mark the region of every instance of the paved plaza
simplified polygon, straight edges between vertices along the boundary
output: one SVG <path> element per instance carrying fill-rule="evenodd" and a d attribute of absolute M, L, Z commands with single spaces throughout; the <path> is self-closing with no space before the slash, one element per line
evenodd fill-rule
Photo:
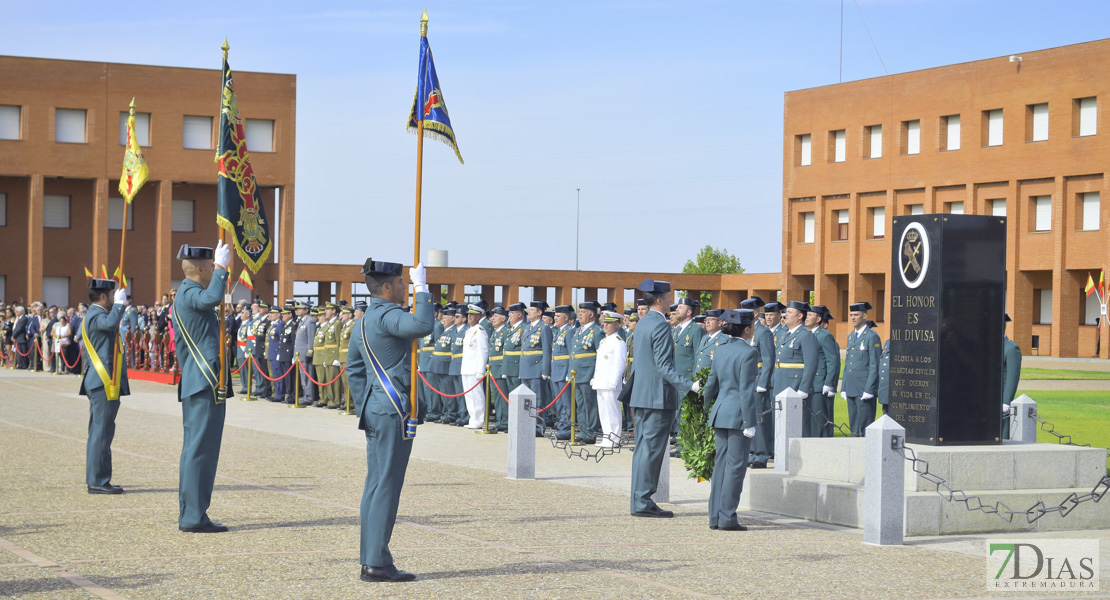
<path fill-rule="evenodd" d="M 504 478 L 508 438 L 440 425 L 423 425 L 416 441 L 391 548 L 399 567 L 417 573 L 418 581 L 404 584 L 364 583 L 358 580 L 358 509 L 365 472 L 364 439 L 353 417 L 322 409 L 295 409 L 266 402 L 229 401 L 222 452 L 210 516 L 232 528 L 226 535 L 187 534 L 176 531 L 178 466 L 182 434 L 180 409 L 172 386 L 132 381 L 132 396 L 123 399 L 117 422 L 113 482 L 128 490 L 123 496 L 87 495 L 84 480 L 88 401 L 76 394 L 78 378 L 0 369 L 0 575 L 0 597 L 37 598 L 412 598 L 817 598 L 986 598 L 982 536 L 910 539 L 905 546 L 883 548 L 862 544 L 860 532 L 746 512 L 747 532 L 720 532 L 707 529 L 706 504 L 710 485 L 688 480 L 680 461 L 671 460 L 671 521 L 629 517 L 630 450 L 595 462 L 569 459 L 546 440 L 537 440 L 537 481 L 515 481 Z M 1101 537 L 1102 593 L 1093 597 L 1110 597 L 1110 531 L 1054 534 L 1048 537 Z M 1081 506 L 1078 510 L 1110 510 L 1104 503 Z"/>

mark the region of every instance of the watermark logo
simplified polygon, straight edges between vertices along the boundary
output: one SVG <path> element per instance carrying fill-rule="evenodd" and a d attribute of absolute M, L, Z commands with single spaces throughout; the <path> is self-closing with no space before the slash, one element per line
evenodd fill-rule
<path fill-rule="evenodd" d="M 987 589 L 997 591 L 1062 592 L 1099 591 L 1099 541 L 1095 539 L 1037 539 L 987 542 L 986 579 Z"/>

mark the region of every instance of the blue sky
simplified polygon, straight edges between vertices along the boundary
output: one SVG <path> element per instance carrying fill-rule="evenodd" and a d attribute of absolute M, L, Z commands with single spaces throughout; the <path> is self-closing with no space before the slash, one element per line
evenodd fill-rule
<path fill-rule="evenodd" d="M 442 143 L 425 143 L 423 247 L 449 250 L 451 266 L 562 269 L 575 268 L 575 188 L 581 188 L 580 268 L 592 270 L 676 271 L 705 244 L 728 248 L 750 272 L 778 272 L 781 256 L 782 106 L 786 91 L 836 83 L 840 77 L 840 0 L 748 2 L 429 1 L 429 39 L 465 166 Z M 415 85 L 421 2 L 221 2 L 153 3 L 130 14 L 104 2 L 41 2 L 7 5 L 0 54 L 218 69 L 222 39 L 229 37 L 233 70 L 292 73 L 298 76 L 296 261 L 359 264 L 367 256 L 408 262 L 412 255 L 415 137 L 403 130 Z M 888 72 L 897 73 L 1105 38 L 1110 3 L 945 0 L 845 0 L 843 16 L 843 81 L 880 76 L 885 73 L 864 25 L 864 18 Z"/>

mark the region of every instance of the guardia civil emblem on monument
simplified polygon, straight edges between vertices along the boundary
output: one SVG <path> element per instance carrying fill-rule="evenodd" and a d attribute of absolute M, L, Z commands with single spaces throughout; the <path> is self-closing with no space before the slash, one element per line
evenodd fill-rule
<path fill-rule="evenodd" d="M 928 235 L 921 223 L 910 223 L 903 232 L 901 240 L 899 244 L 900 250 L 898 255 L 900 276 L 907 287 L 913 289 L 921 285 L 928 270 L 930 255 L 930 247 Z"/>

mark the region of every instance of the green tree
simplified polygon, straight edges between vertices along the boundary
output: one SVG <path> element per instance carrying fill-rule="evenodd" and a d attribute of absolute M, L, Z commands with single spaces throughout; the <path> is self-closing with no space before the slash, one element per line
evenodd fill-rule
<path fill-rule="evenodd" d="M 681 273 L 688 274 L 728 274 L 743 273 L 744 269 L 741 265 L 739 259 L 724 248 L 718 249 L 706 244 L 698 253 L 695 259 L 686 261 Z M 702 291 L 700 301 L 702 309 L 706 310 L 712 307 L 710 292 Z"/>

